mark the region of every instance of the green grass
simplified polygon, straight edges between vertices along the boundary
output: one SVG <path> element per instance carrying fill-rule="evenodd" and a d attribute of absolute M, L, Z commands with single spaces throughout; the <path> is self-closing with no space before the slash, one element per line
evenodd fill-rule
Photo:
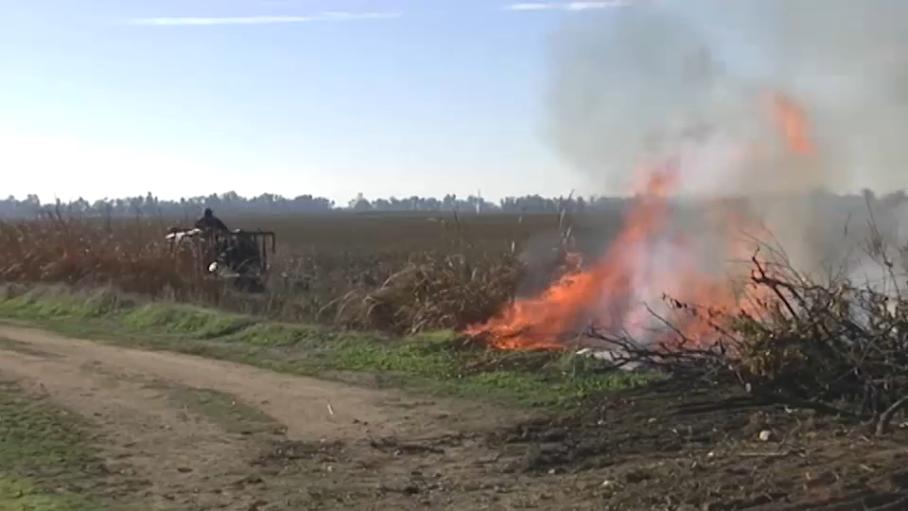
<path fill-rule="evenodd" d="M 252 317 L 172 303 L 136 303 L 109 291 L 82 293 L 46 288 L 23 293 L 0 292 L 0 317 L 25 321 L 72 335 L 88 337 L 116 344 L 180 352 L 240 362 L 287 373 L 344 379 L 352 373 L 373 373 L 383 384 L 448 395 L 478 397 L 516 404 L 540 406 L 572 406 L 601 393 L 641 385 L 653 379 L 648 375 L 604 370 L 600 362 L 567 354 L 498 352 L 464 344 L 454 332 L 436 332 L 398 339 L 363 332 L 347 332 L 309 325 L 271 322 Z"/>
<path fill-rule="evenodd" d="M 26 398 L 17 386 L 0 382 L 0 509 L 7 511 L 94 511 L 109 509 L 91 497 L 91 491 L 105 475 L 99 462 L 86 440 L 76 418 L 39 401 Z"/>

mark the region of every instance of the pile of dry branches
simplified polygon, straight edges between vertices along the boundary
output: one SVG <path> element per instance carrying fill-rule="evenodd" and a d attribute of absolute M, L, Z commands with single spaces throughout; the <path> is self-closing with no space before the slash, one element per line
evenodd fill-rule
<path fill-rule="evenodd" d="M 883 245 L 877 240 L 870 244 L 870 251 L 881 269 L 882 277 L 878 281 L 859 283 L 842 274 L 819 283 L 797 271 L 782 258 L 761 259 L 755 254 L 749 284 L 749 295 L 753 297 L 747 306 L 734 311 L 705 310 L 696 306 L 668 299 L 674 309 L 708 322 L 714 333 L 709 339 L 690 339 L 666 321 L 670 335 L 660 342 L 645 345 L 625 336 L 615 335 L 593 328 L 588 335 L 614 348 L 617 365 L 634 364 L 662 370 L 682 377 L 713 381 L 735 381 L 745 386 L 750 392 L 791 404 L 823 409 L 874 421 L 878 433 L 885 432 L 894 417 L 908 405 L 908 294 L 908 281 Z"/>

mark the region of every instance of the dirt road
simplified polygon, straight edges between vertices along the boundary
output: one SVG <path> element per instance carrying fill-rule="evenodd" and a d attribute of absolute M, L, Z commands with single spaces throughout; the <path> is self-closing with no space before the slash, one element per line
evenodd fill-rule
<path fill-rule="evenodd" d="M 836 510 L 895 510 L 908 508 L 908 423 L 890 438 L 875 440 L 833 418 L 725 397 L 715 390 L 632 393 L 608 397 L 579 414 L 563 417 L 538 417 L 473 402 L 446 399 L 426 400 L 394 390 L 380 390 L 281 374 L 237 364 L 172 353 L 132 350 L 20 327 L 0 326 L 0 381 L 13 381 L 28 391 L 84 418 L 105 467 L 102 493 L 107 500 L 131 509 L 272 511 L 277 510 L 493 509 Z M 757 432 L 771 431 L 770 441 L 759 441 Z"/>
<path fill-rule="evenodd" d="M 452 400 L 429 401 L 392 391 L 367 389 L 316 379 L 283 375 L 243 365 L 171 353 L 139 351 L 63 337 L 38 330 L 0 326 L 0 379 L 15 381 L 28 390 L 90 420 L 96 426 L 98 445 L 111 471 L 111 484 L 126 476 L 144 482 L 140 495 L 117 495 L 124 500 L 136 499 L 160 509 L 424 509 L 428 506 L 455 509 L 492 509 L 530 506 L 556 496 L 528 476 L 500 473 L 501 454 L 490 453 L 483 440 L 490 431 L 510 425 L 520 417 L 483 405 Z M 485 467 L 495 460 L 494 470 Z"/>

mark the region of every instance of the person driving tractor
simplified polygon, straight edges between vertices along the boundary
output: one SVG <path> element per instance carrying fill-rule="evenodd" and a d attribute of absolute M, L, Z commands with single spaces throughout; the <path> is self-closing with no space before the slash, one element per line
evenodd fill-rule
<path fill-rule="evenodd" d="M 232 281 L 237 289 L 248 292 L 259 292 L 265 289 L 265 276 L 269 269 L 267 255 L 266 240 L 270 240 L 272 253 L 275 249 L 275 232 L 258 229 L 250 231 L 236 230 L 230 231 L 225 223 L 215 216 L 210 208 L 205 208 L 204 213 L 194 224 L 194 229 L 172 227 L 166 238 L 171 242 L 171 249 L 189 244 L 187 253 L 201 266 L 201 270 L 219 280 Z"/>
<path fill-rule="evenodd" d="M 213 211 L 207 207 L 204 211 L 203 217 L 196 221 L 195 227 L 204 231 L 227 232 L 229 229 L 220 219 L 213 215 Z"/>

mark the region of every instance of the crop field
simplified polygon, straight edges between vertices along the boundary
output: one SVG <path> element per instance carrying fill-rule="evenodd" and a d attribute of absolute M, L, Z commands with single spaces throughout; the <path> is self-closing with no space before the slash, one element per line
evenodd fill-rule
<path fill-rule="evenodd" d="M 169 227 L 188 222 L 176 218 L 100 219 L 58 218 L 0 223 L 0 279 L 9 282 L 61 282 L 84 287 L 108 286 L 128 292 L 211 305 L 293 321 L 306 321 L 403 332 L 439 328 L 461 328 L 472 322 L 484 320 L 519 292 L 527 292 L 545 285 L 558 269 L 566 250 L 595 253 L 620 226 L 621 213 L 573 218 L 563 215 L 472 215 L 434 214 L 332 215 L 289 217 L 269 216 L 224 219 L 231 228 L 266 229 L 276 232 L 278 249 L 270 257 L 267 292 L 258 296 L 240 295 L 202 279 L 193 262 L 172 253 L 164 237 Z"/>

